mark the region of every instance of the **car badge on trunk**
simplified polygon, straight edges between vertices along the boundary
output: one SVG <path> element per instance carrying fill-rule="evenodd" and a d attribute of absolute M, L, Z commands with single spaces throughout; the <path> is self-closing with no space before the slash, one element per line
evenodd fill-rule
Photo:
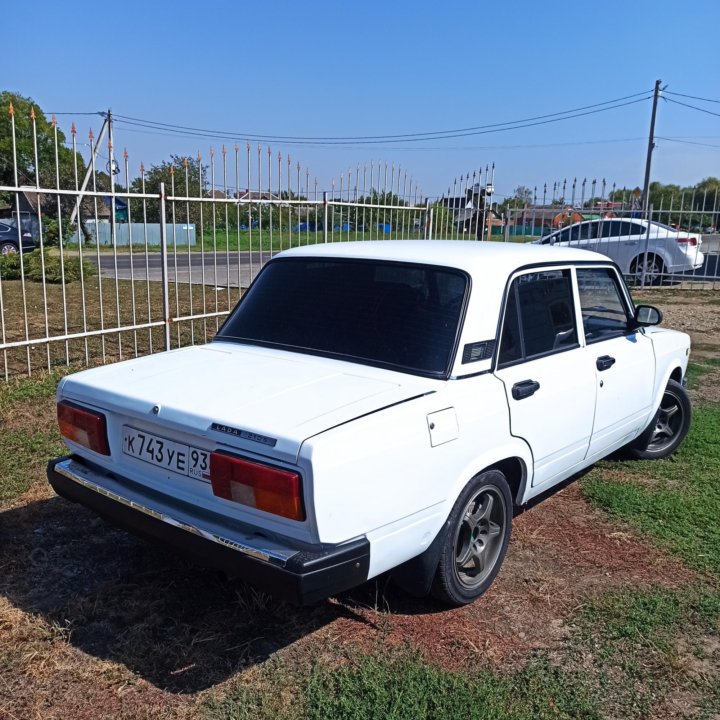
<path fill-rule="evenodd" d="M 277 439 L 244 430 L 223 424 L 212 422 L 210 429 L 215 431 L 220 432 L 251 441 L 272 447 L 276 446 Z"/>

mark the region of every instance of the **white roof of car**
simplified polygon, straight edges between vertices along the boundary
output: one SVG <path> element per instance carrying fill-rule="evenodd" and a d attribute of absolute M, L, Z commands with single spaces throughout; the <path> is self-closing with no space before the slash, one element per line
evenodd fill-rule
<path fill-rule="evenodd" d="M 520 243 L 438 240 L 414 240 L 400 241 L 379 240 L 375 241 L 337 242 L 298 247 L 282 252 L 278 256 L 315 256 L 388 260 L 460 268 L 478 276 L 491 271 L 493 275 L 507 276 L 519 267 L 540 263 L 560 263 L 582 261 L 608 262 L 608 257 L 596 253 L 572 248 Z"/>

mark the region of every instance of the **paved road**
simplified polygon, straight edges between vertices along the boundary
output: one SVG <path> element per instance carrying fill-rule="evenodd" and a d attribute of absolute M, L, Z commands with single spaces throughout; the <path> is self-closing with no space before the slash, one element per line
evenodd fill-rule
<path fill-rule="evenodd" d="M 202 284 L 221 287 L 238 287 L 238 282 L 243 287 L 247 287 L 265 262 L 271 258 L 270 252 L 244 252 L 230 251 L 229 256 L 224 252 L 213 253 L 187 252 L 170 253 L 168 257 L 169 282 Z M 161 255 L 157 253 L 149 253 L 146 259 L 144 254 L 135 254 L 132 258 L 132 274 L 130 256 L 125 251 L 115 259 L 112 254 L 102 254 L 99 259 L 103 277 L 116 277 L 115 264 L 117 260 L 117 279 L 146 280 L 146 266 L 149 271 L 149 279 L 160 281 L 162 277 Z M 706 254 L 703 267 L 692 273 L 676 276 L 677 280 L 692 281 L 696 278 L 720 280 L 720 254 Z M 89 260 L 97 264 L 97 258 L 90 255 Z"/>
<path fill-rule="evenodd" d="M 224 252 L 212 253 L 188 252 L 169 253 L 168 258 L 168 276 L 170 282 L 202 284 L 225 287 L 247 287 L 265 262 L 271 258 L 270 252 L 245 252 L 230 251 L 229 256 Z M 149 280 L 162 280 L 162 259 L 160 253 L 147 253 L 147 263 L 145 253 L 132 255 L 132 273 L 131 270 L 131 259 L 126 250 L 115 257 L 111 254 L 100 254 L 100 264 L 103 277 L 116 277 L 115 265 L 117 261 L 117 278 L 125 280 L 145 280 L 149 276 Z M 97 257 L 89 256 L 90 261 L 97 265 Z"/>

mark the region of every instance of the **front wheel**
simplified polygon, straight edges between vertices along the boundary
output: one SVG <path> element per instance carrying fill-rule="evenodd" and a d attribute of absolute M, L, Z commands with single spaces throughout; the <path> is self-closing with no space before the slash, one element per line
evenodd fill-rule
<path fill-rule="evenodd" d="M 0 255 L 5 255 L 14 254 L 18 252 L 16 245 L 14 243 L 7 241 L 3 241 L 5 242 L 0 242 Z"/>
<path fill-rule="evenodd" d="M 692 407 L 688 394 L 680 383 L 670 379 L 665 390 L 658 410 L 651 423 L 639 438 L 628 446 L 629 453 L 634 457 L 640 459 L 661 459 L 669 456 L 678 448 L 685 438 L 690 428 Z"/>
<path fill-rule="evenodd" d="M 449 604 L 459 606 L 473 602 L 489 588 L 496 576 L 504 559 L 511 533 L 512 501 L 510 490 L 504 474 L 498 470 L 489 470 L 478 475 L 468 483 L 453 507 L 448 522 L 448 529 L 441 550 L 440 558 L 431 592 L 438 599 Z"/>

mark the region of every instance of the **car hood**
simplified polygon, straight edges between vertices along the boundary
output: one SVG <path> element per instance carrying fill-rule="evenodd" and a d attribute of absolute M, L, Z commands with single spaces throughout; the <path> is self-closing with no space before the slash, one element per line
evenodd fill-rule
<path fill-rule="evenodd" d="M 162 427 L 204 436 L 218 443 L 294 462 L 305 439 L 338 425 L 388 406 L 435 391 L 442 382 L 331 359 L 233 343 L 215 342 L 206 345 L 167 352 L 81 372 L 63 379 L 58 392 L 59 397 L 74 400 L 126 416 L 137 417 Z"/>

